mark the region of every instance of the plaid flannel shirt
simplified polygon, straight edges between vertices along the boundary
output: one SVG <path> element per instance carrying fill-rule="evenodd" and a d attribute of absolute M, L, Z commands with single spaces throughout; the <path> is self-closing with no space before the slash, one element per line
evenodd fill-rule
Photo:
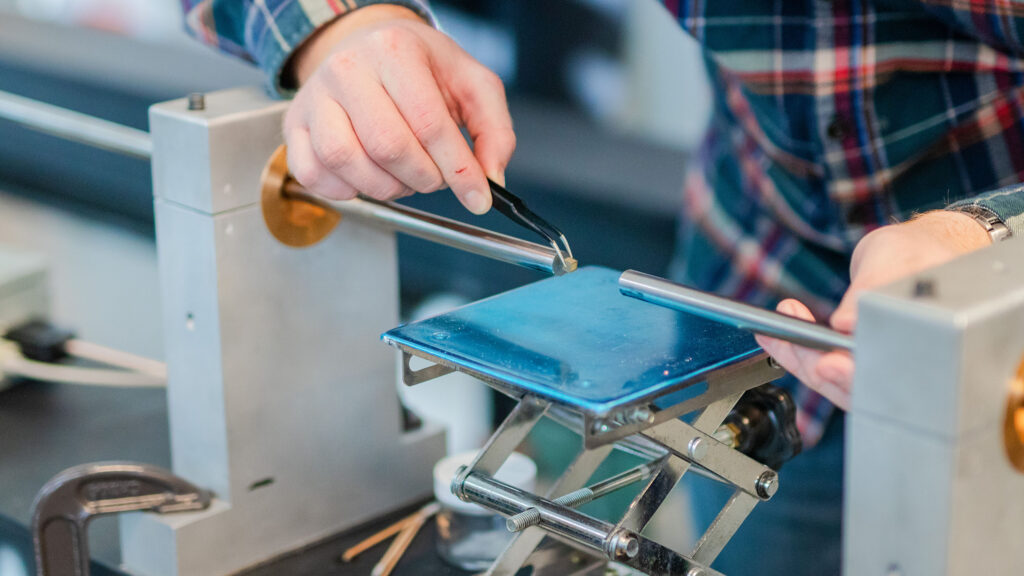
<path fill-rule="evenodd" d="M 662 0 L 666 7 L 703 47 L 717 96 L 709 135 L 685 182 L 678 251 L 671 275 L 691 285 L 766 306 L 788 296 L 805 301 L 818 316 L 828 316 L 849 285 L 849 259 L 856 243 L 870 230 L 921 211 L 968 203 L 984 206 L 1003 219 L 1015 235 L 1024 236 L 1024 188 L 1012 185 L 1024 180 L 1024 3 L 1006 0 Z M 202 40 L 260 64 L 279 93 L 281 69 L 292 50 L 317 27 L 350 10 L 377 2 L 370 0 L 184 0 L 189 28 Z M 795 387 L 799 426 L 808 446 L 816 442 L 834 409 L 827 401 L 804 387 Z M 429 17 L 426 0 L 391 0 Z"/>

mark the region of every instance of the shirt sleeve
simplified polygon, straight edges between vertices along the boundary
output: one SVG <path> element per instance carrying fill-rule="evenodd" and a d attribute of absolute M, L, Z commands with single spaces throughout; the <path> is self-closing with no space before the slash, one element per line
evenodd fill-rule
<path fill-rule="evenodd" d="M 374 4 L 388 4 L 406 6 L 436 25 L 427 0 L 181 0 L 188 31 L 199 40 L 222 51 L 255 63 L 263 70 L 273 91 L 286 96 L 291 90 L 281 84 L 281 72 L 292 53 L 318 28 L 349 12 Z"/>
<path fill-rule="evenodd" d="M 950 208 L 955 208 L 967 206 L 977 206 L 987 209 L 1000 218 L 1010 231 L 1013 237 L 1018 238 L 1024 237 L 1024 184 L 1017 184 L 976 196 L 953 204 Z"/>

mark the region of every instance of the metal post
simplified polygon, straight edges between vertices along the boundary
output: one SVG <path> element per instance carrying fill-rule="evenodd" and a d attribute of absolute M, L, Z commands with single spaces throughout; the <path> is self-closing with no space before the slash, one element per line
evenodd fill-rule
<path fill-rule="evenodd" d="M 754 332 L 787 340 L 804 346 L 826 350 L 841 349 L 854 351 L 854 342 L 852 337 L 822 326 L 697 290 L 650 275 L 630 270 L 623 273 L 620 278 L 620 291 L 625 295 L 669 308 L 687 312 Z"/>
<path fill-rule="evenodd" d="M 149 134 L 145 131 L 132 128 L 71 110 L 55 106 L 6 92 L 0 91 L 0 117 L 19 124 L 27 128 L 58 137 L 141 159 L 149 159 L 152 153 L 152 144 Z"/>

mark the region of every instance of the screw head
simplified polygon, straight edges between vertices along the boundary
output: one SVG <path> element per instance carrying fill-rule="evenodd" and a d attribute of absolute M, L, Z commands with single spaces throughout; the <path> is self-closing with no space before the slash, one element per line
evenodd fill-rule
<path fill-rule="evenodd" d="M 707 456 L 708 447 L 706 442 L 701 437 L 695 437 L 688 442 L 687 450 L 688 454 L 692 460 L 699 461 Z"/>
<path fill-rule="evenodd" d="M 756 482 L 756 489 L 759 496 L 766 499 L 772 498 L 778 489 L 778 475 L 773 471 L 770 470 L 763 472 Z"/>
<path fill-rule="evenodd" d="M 914 286 L 914 297 L 919 298 L 927 298 L 935 296 L 936 290 L 935 281 L 926 278 L 917 280 Z"/>
<path fill-rule="evenodd" d="M 614 536 L 613 545 L 614 556 L 618 558 L 627 558 L 631 559 L 636 557 L 639 552 L 639 542 L 636 536 L 626 531 L 620 531 Z"/>
<path fill-rule="evenodd" d="M 200 111 L 205 110 L 205 95 L 202 93 L 189 93 L 187 100 L 187 106 L 189 111 Z"/>

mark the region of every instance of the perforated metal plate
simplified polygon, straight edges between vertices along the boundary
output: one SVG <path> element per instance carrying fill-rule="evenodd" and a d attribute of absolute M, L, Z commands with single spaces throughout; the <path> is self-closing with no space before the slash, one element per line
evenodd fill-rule
<path fill-rule="evenodd" d="M 536 395 L 591 415 L 603 415 L 624 406 L 659 397 L 703 382 L 712 372 L 761 353 L 750 333 L 685 313 L 678 312 L 620 295 L 617 283 L 619 272 L 601 267 L 586 267 L 574 273 L 541 281 L 463 307 L 454 311 L 393 329 L 382 336 L 383 341 L 444 364 L 498 381 L 512 390 Z"/>

